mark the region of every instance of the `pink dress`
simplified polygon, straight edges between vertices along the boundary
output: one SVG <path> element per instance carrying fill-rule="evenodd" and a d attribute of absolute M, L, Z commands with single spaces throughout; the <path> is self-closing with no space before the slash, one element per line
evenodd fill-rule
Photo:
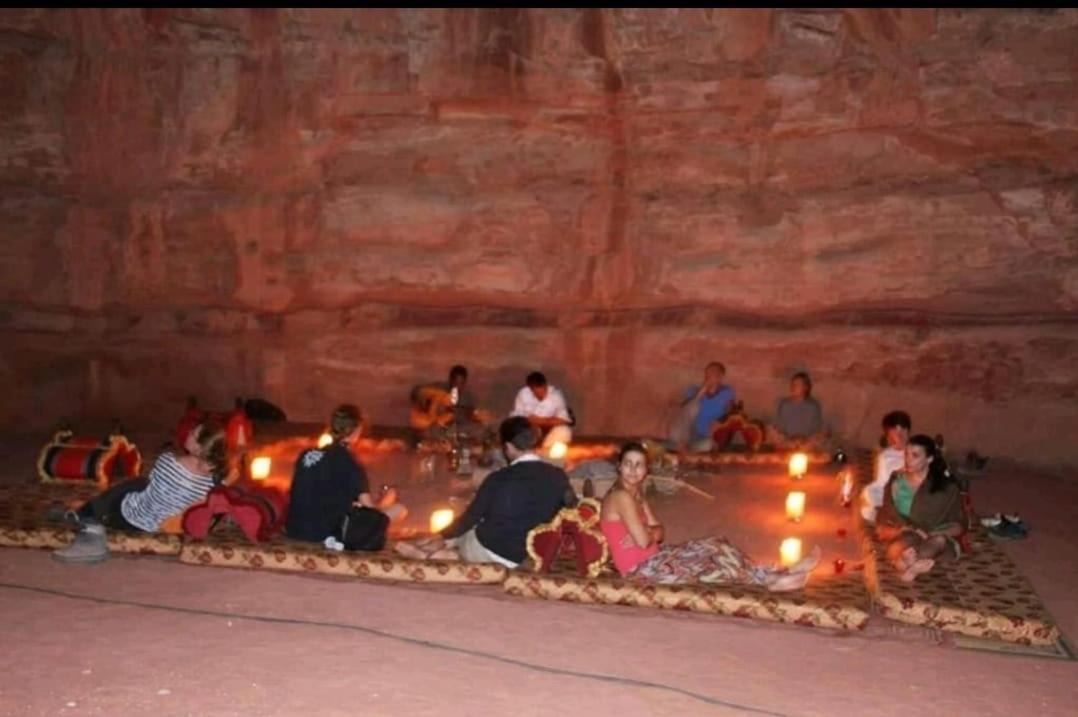
<path fill-rule="evenodd" d="M 658 553 L 658 546 L 654 544 L 644 548 L 637 546 L 630 536 L 627 526 L 623 521 L 600 521 L 600 528 L 606 538 L 611 556 L 617 570 L 623 577 L 633 571 L 637 566 Z"/>
<path fill-rule="evenodd" d="M 713 537 L 692 540 L 680 545 L 659 547 L 654 544 L 643 549 L 636 545 L 623 521 L 600 521 L 600 528 L 606 538 L 612 559 L 621 576 L 648 583 L 669 584 L 713 583 L 763 585 L 776 573 L 785 571 L 755 565 L 745 554 L 723 538 Z"/>

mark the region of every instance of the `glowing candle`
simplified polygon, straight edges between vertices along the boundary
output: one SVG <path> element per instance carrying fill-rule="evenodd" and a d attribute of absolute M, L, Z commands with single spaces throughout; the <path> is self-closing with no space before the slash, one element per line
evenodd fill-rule
<path fill-rule="evenodd" d="M 786 538 L 782 543 L 780 549 L 781 561 L 783 566 L 790 566 L 798 562 L 801 558 L 801 543 L 800 539 L 794 538 Z"/>
<path fill-rule="evenodd" d="M 549 453 L 550 458 L 555 459 L 564 459 L 567 453 L 567 444 L 560 442 L 554 442 L 550 448 Z"/>
<path fill-rule="evenodd" d="M 266 456 L 260 456 L 253 459 L 250 466 L 250 473 L 253 480 L 264 480 L 269 476 L 271 469 L 272 462 L 270 457 Z"/>
<path fill-rule="evenodd" d="M 796 479 L 802 479 L 807 470 L 808 464 L 808 458 L 806 454 L 802 453 L 793 453 L 789 460 L 789 472 L 790 476 Z"/>
<path fill-rule="evenodd" d="M 805 501 L 806 497 L 804 492 L 798 491 L 791 491 L 786 498 L 786 514 L 788 519 L 798 523 L 803 516 L 805 507 Z"/>
<path fill-rule="evenodd" d="M 437 533 L 451 525 L 455 517 L 455 512 L 451 509 L 439 509 L 432 512 L 430 519 L 430 532 Z"/>
<path fill-rule="evenodd" d="M 328 446 L 332 443 L 332 436 L 328 432 L 324 432 L 319 436 L 317 444 L 318 448 L 324 448 Z"/>

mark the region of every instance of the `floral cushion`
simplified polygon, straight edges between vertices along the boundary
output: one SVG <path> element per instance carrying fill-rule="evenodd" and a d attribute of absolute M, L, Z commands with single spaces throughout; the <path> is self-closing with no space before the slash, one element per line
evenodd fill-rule
<path fill-rule="evenodd" d="M 502 565 L 488 563 L 477 564 L 452 561 L 426 561 L 409 559 L 390 553 L 339 552 L 326 549 L 320 544 L 308 543 L 277 537 L 265 543 L 252 544 L 241 535 L 213 535 L 206 541 L 186 539 L 180 554 L 180 561 L 189 564 L 319 573 L 373 579 L 428 583 L 474 584 L 499 584 L 505 579 L 508 570 Z"/>
<path fill-rule="evenodd" d="M 816 578 L 803 590 L 789 593 L 773 593 L 761 587 L 699 584 L 663 586 L 637 583 L 617 578 L 585 578 L 572 575 L 543 575 L 512 571 L 503 584 L 504 591 L 515 596 L 583 603 L 674 609 L 817 627 L 847 630 L 862 630 L 869 619 L 869 599 L 860 577 L 854 574 Z"/>
<path fill-rule="evenodd" d="M 884 548 L 868 527 L 862 529 L 862 545 L 865 557 L 865 579 L 879 612 L 892 619 L 972 636 L 1030 645 L 1051 645 L 1061 638 L 1060 632 L 1035 591 L 1010 560 L 981 528 L 971 534 L 973 550 L 956 562 L 943 564 L 911 583 L 904 583 L 885 556 Z"/>

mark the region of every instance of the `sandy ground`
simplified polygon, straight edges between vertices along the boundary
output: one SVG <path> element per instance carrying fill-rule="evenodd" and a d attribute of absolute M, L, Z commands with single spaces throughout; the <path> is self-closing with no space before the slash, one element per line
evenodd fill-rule
<path fill-rule="evenodd" d="M 521 600 L 487 587 L 415 587 L 306 576 L 191 567 L 165 559 L 118 557 L 96 567 L 55 564 L 46 551 L 0 549 L 0 715 L 541 715 L 574 713 L 631 715 L 672 714 L 899 715 L 914 709 L 925 714 L 1076 714 L 1078 663 L 962 650 L 935 634 L 875 619 L 864 633 L 856 635 L 698 615 Z M 837 506 L 837 483 L 823 470 L 797 485 L 808 493 L 806 520 L 797 527 L 786 522 L 781 504 L 792 483 L 777 470 L 761 468 L 698 476 L 693 482 L 719 496 L 714 502 L 682 495 L 656 499 L 673 541 L 714 532 L 726 535 L 762 560 L 774 560 L 781 537 L 796 535 L 825 549 L 821 580 L 835 557 L 856 558 L 852 539 L 837 536 L 848 515 Z M 975 485 L 979 511 L 1019 511 L 1034 527 L 1030 539 L 1005 546 L 1033 583 L 1068 636 L 1078 635 L 1078 562 L 1073 560 L 1078 480 L 997 465 Z M 422 525 L 430 506 L 446 497 L 444 489 L 412 481 L 393 460 L 371 461 L 372 482 L 396 481 L 414 507 L 413 520 Z M 31 466 L 37 447 L 11 438 L 3 443 L 8 466 Z M 3 474 L 4 482 L 26 480 L 32 471 L 14 467 Z"/>

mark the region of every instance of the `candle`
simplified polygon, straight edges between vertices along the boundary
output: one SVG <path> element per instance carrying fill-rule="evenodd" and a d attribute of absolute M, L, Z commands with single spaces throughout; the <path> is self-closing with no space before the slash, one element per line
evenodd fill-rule
<path fill-rule="evenodd" d="M 319 437 L 317 442 L 317 446 L 319 449 L 324 448 L 328 446 L 332 443 L 332 436 L 327 432 L 323 432 Z"/>
<path fill-rule="evenodd" d="M 438 533 L 451 525 L 455 517 L 455 512 L 451 509 L 439 509 L 432 512 L 430 519 L 430 533 Z"/>
<path fill-rule="evenodd" d="M 808 458 L 806 454 L 802 453 L 793 453 L 789 460 L 789 475 L 795 479 L 801 479 L 807 471 L 808 463 Z"/>
<path fill-rule="evenodd" d="M 804 492 L 798 491 L 791 491 L 786 498 L 786 514 L 788 519 L 795 522 L 799 522 L 803 516 L 805 507 L 805 501 L 806 497 Z"/>
<path fill-rule="evenodd" d="M 782 543 L 780 549 L 781 561 L 783 566 L 790 566 L 798 562 L 801 557 L 801 543 L 800 539 L 794 538 L 786 538 Z"/>
<path fill-rule="evenodd" d="M 560 442 L 554 442 L 549 450 L 549 457 L 556 460 L 565 458 L 567 451 L 567 444 Z"/>
<path fill-rule="evenodd" d="M 258 456 L 252 460 L 250 467 L 250 473 L 253 480 L 264 480 L 269 476 L 272 464 L 270 456 Z"/>

